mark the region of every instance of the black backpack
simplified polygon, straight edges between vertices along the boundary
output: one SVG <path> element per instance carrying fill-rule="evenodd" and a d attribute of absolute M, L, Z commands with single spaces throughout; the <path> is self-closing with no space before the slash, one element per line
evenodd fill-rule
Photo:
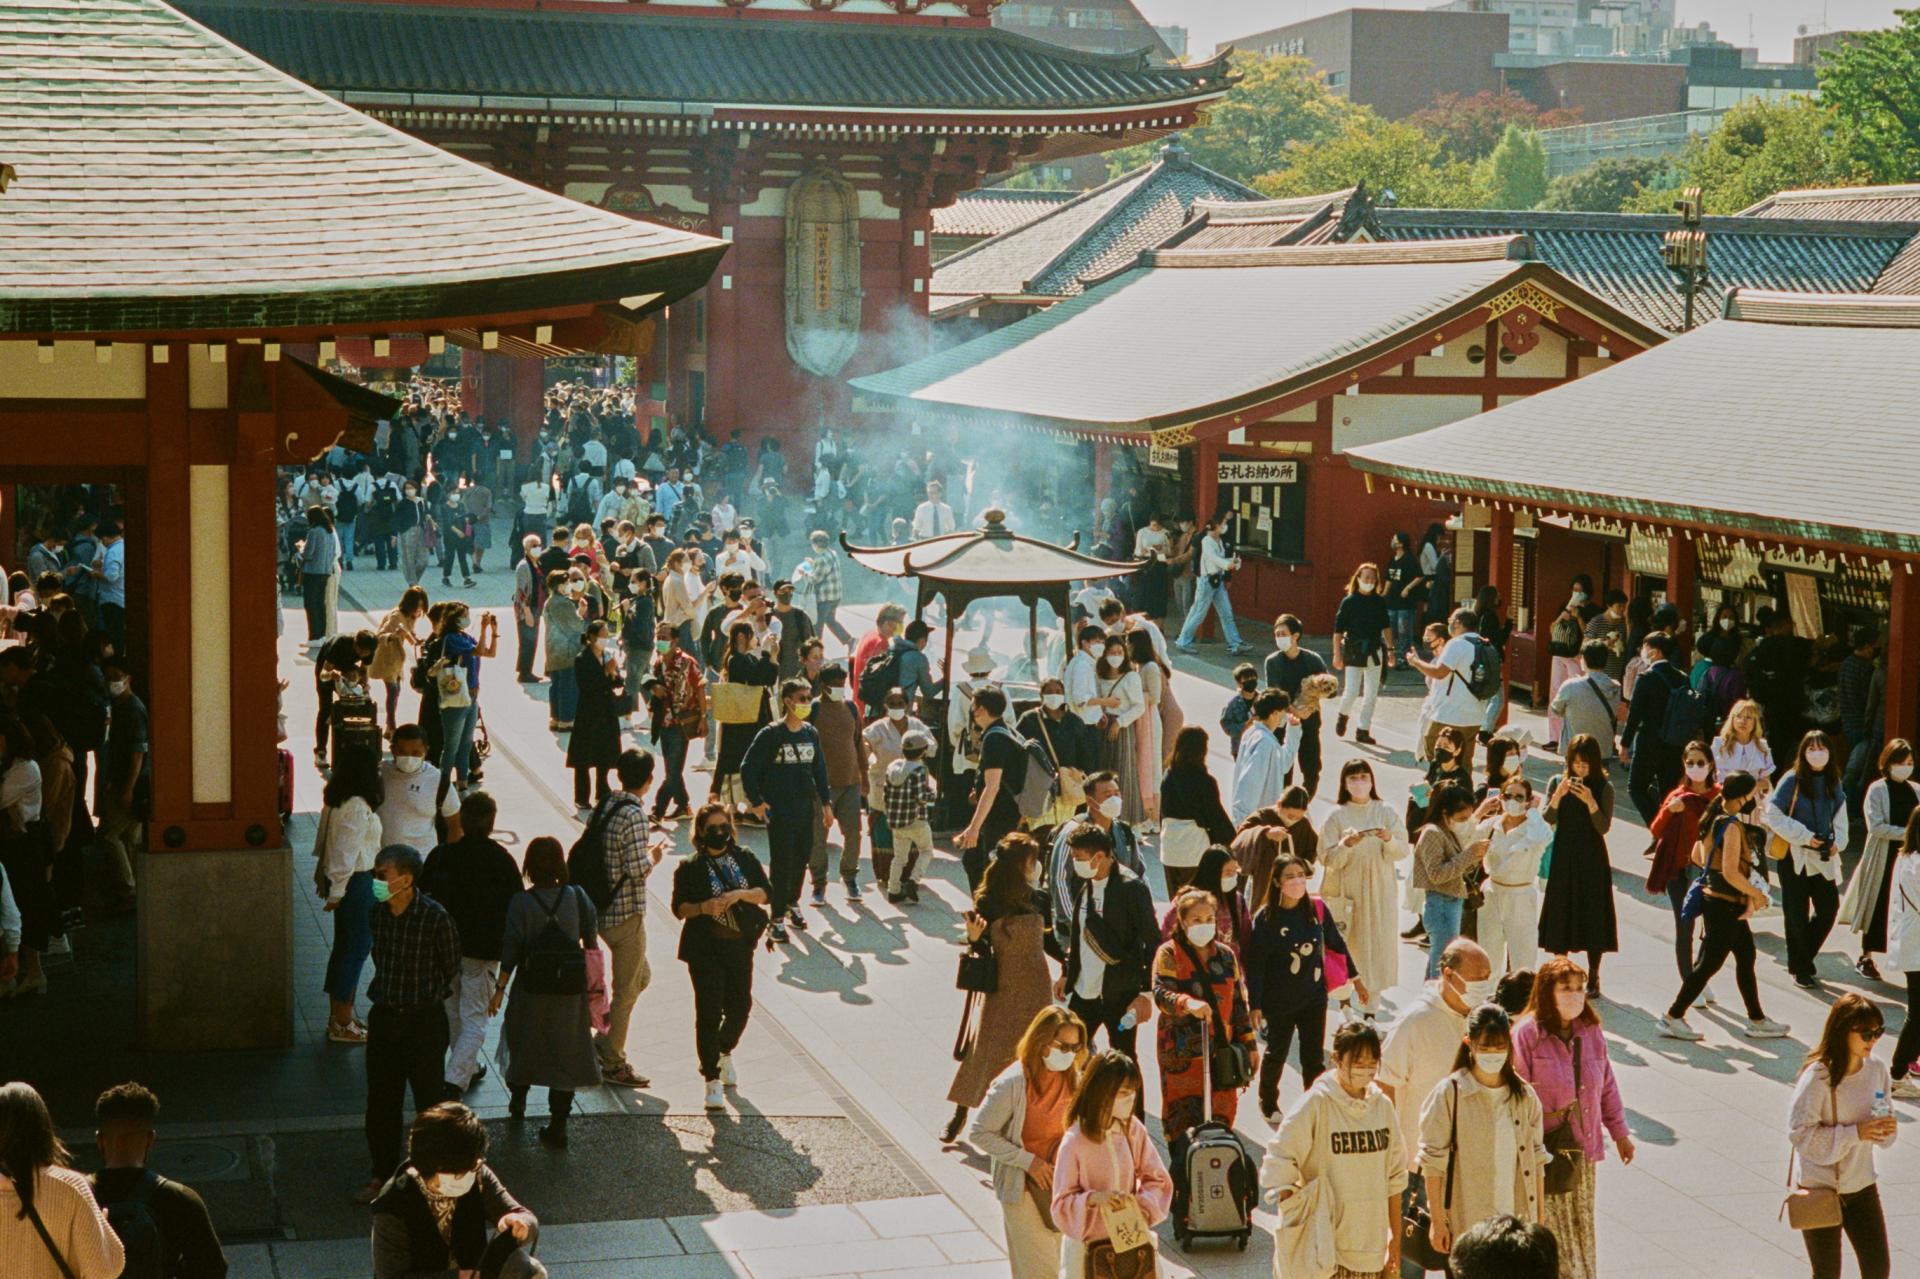
<path fill-rule="evenodd" d="M 165 1240 L 158 1221 L 148 1201 L 151 1193 L 161 1179 L 149 1170 L 125 1197 L 102 1205 L 109 1224 L 123 1245 L 125 1256 L 122 1279 L 163 1279 L 166 1251 Z"/>
<path fill-rule="evenodd" d="M 585 953 L 577 937 L 570 936 L 556 923 L 559 904 L 566 899 L 567 888 L 555 896 L 553 907 L 546 906 L 535 892 L 534 899 L 546 915 L 546 923 L 533 938 L 523 958 L 518 979 L 530 994 L 571 996 L 585 994 L 587 989 L 587 970 Z"/>
<path fill-rule="evenodd" d="M 581 887 L 598 912 L 604 913 L 626 881 L 625 875 L 618 883 L 611 881 L 607 862 L 606 829 L 614 812 L 613 797 L 608 797 L 594 810 L 585 829 L 568 853 L 568 879 L 570 884 Z"/>
<path fill-rule="evenodd" d="M 1715 716 L 1715 697 L 1704 689 L 1695 689 L 1685 677 L 1675 676 L 1678 682 L 1668 681 L 1669 694 L 1660 726 L 1660 735 L 1663 742 L 1674 748 L 1684 748 L 1688 743 L 1698 740 L 1705 741 L 1710 737 Z"/>
<path fill-rule="evenodd" d="M 870 715 L 877 713 L 887 694 L 899 685 L 902 652 L 890 646 L 870 659 L 862 670 L 858 689 L 859 701 Z"/>
<path fill-rule="evenodd" d="M 988 735 L 1000 731 L 1018 745 L 1026 759 L 1026 766 L 1018 777 L 1002 780 L 1012 791 L 1022 820 L 1033 820 L 1044 814 L 1053 803 L 1057 774 L 1053 761 L 1044 744 L 1038 740 L 1024 738 L 1001 722 L 988 730 Z"/>
<path fill-rule="evenodd" d="M 1486 701 L 1500 691 L 1502 680 L 1502 652 L 1478 634 L 1469 637 L 1473 645 L 1473 658 L 1468 670 L 1467 683 L 1470 691 L 1477 700 Z"/>
<path fill-rule="evenodd" d="M 566 509 L 568 521 L 573 524 L 590 523 L 594 515 L 591 493 L 591 482 L 582 482 L 582 476 L 576 476 L 567 486 L 567 504 Z"/>

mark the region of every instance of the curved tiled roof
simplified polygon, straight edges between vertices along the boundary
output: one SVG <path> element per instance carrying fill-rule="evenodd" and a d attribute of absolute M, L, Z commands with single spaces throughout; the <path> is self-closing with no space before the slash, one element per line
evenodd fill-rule
<path fill-rule="evenodd" d="M 702 284 L 726 249 L 720 241 L 598 210 L 502 176 L 382 125 L 275 70 L 155 0 L 0 0 L 0 154 L 17 172 L 0 201 L 0 332 L 115 332 L 285 328 L 534 312 L 656 294 L 678 297 Z"/>
<path fill-rule="evenodd" d="M 1742 211 L 1739 216 L 1751 217 L 1807 219 L 1819 218 L 1870 221 L 1920 222 L 1920 185 L 1899 185 L 1782 191 Z"/>
<path fill-rule="evenodd" d="M 1189 68 L 1148 65 L 1143 56 L 1085 54 L 982 26 L 924 27 L 885 23 L 783 19 L 745 20 L 651 13 L 627 5 L 609 13 L 330 2 L 326 0 L 182 0 L 190 14 L 295 76 L 332 93 L 446 94 L 599 101 L 541 104 L 555 110 L 677 111 L 686 107 L 764 106 L 883 108 L 903 112 L 1066 110 L 1149 105 L 1217 95 L 1228 88 L 1222 63 Z M 505 102 L 502 107 L 528 109 L 534 102 Z M 443 105 L 484 106 L 478 101 Z"/>
<path fill-rule="evenodd" d="M 953 205 L 933 210 L 933 232 L 940 236 L 968 236 L 986 238 L 1016 229 L 1075 199 L 1081 193 L 1071 190 L 1057 191 L 992 188 L 962 193 Z"/>

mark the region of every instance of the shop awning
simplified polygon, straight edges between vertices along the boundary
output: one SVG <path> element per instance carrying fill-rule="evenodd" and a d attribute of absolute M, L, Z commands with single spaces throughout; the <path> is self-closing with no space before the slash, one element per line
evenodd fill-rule
<path fill-rule="evenodd" d="M 1707 529 L 1765 540 L 1793 541 L 1920 556 L 1920 482 L 1911 463 L 1920 434 L 1914 411 L 1920 400 L 1920 297 L 1734 292 L 1721 320 L 1591 376 L 1478 416 L 1402 439 L 1348 450 L 1352 466 L 1399 482 L 1487 499 Z"/>

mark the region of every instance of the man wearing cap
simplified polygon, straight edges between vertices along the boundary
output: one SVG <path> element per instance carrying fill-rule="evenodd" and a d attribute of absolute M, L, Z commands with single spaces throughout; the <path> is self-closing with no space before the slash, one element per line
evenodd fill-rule
<path fill-rule="evenodd" d="M 799 672 L 806 644 L 816 633 L 813 620 L 793 603 L 795 587 L 793 581 L 782 579 L 773 584 L 775 604 L 774 613 L 780 625 L 780 644 L 778 658 L 779 677 L 783 679 L 790 678 Z"/>

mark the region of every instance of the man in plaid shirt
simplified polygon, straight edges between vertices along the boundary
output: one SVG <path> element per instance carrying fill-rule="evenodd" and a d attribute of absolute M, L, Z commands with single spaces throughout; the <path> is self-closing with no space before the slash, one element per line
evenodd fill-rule
<path fill-rule="evenodd" d="M 624 1053 L 634 1005 L 651 980 L 646 953 L 645 912 L 648 874 L 662 856 L 662 847 L 652 845 L 644 797 L 652 778 L 654 763 L 651 753 L 631 747 L 621 753 L 615 768 L 622 789 L 604 799 L 588 823 L 602 827 L 608 881 L 613 897 L 599 913 L 598 932 L 611 950 L 609 1030 L 594 1038 L 605 1082 L 636 1088 L 646 1088 L 651 1081 L 634 1070 Z"/>
<path fill-rule="evenodd" d="M 803 564 L 814 598 L 814 620 L 819 634 L 832 633 L 850 653 L 856 641 L 836 619 L 836 612 L 843 598 L 838 552 L 831 548 L 829 536 L 825 531 L 815 530 L 810 537 L 812 554 Z"/>
<path fill-rule="evenodd" d="M 401 1161 L 405 1093 L 410 1086 L 416 1112 L 448 1100 L 443 1068 L 450 1037 L 444 1002 L 458 982 L 462 950 L 455 922 L 441 905 L 415 888 L 425 864 L 421 851 L 407 844 L 392 844 L 379 850 L 372 870 L 374 904 L 370 909 L 373 973 L 367 992 L 370 1003 L 365 1062 L 367 1085 L 366 1132 L 370 1157 L 370 1180 L 355 1197 L 356 1202 L 369 1204 Z"/>
<path fill-rule="evenodd" d="M 883 775 L 884 813 L 893 838 L 894 856 L 890 866 L 886 888 L 889 902 L 897 904 L 903 901 L 919 902 L 918 884 L 931 851 L 930 808 L 936 797 L 934 785 L 923 760 L 935 747 L 931 734 L 922 728 L 906 732 L 901 742 L 902 758 L 891 763 Z"/>

